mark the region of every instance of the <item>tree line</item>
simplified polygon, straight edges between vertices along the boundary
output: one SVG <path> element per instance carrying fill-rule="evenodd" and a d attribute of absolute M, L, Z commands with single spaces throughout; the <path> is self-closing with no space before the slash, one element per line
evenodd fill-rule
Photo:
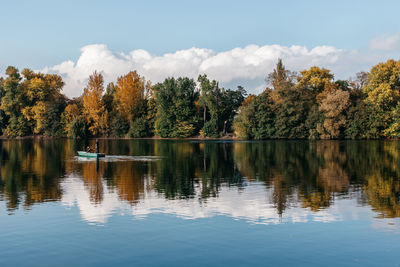
<path fill-rule="evenodd" d="M 236 90 L 221 88 L 217 80 L 210 80 L 205 74 L 198 77 L 197 81 L 187 77 L 167 78 L 162 82 L 153 84 L 135 71 L 131 71 L 105 86 L 102 74 L 96 71 L 90 76 L 81 96 L 70 100 L 61 92 L 64 85 L 61 76 L 54 74 L 45 74 L 26 69 L 21 72 L 15 67 L 7 67 L 5 78 L 0 78 L 0 134 L 9 137 L 16 137 L 32 135 L 57 136 L 67 136 L 71 138 L 103 137 L 145 137 L 182 138 L 195 136 L 216 138 L 228 135 L 246 139 L 365 139 L 400 138 L 400 61 L 390 60 L 373 66 L 369 72 L 359 72 L 355 79 L 343 80 L 335 80 L 330 70 L 314 66 L 298 73 L 287 70 L 280 59 L 276 67 L 267 77 L 268 86 L 260 95 L 248 95 L 243 87 L 238 86 Z"/>

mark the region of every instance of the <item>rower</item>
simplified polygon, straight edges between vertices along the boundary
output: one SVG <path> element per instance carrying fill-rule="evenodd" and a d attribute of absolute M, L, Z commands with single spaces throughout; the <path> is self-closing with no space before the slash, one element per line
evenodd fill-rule
<path fill-rule="evenodd" d="M 97 138 L 95 144 L 95 149 L 96 153 L 99 153 L 99 143 Z"/>

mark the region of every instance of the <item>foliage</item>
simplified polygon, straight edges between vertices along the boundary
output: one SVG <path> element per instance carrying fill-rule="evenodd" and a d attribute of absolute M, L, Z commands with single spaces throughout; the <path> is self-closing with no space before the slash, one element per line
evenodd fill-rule
<path fill-rule="evenodd" d="M 155 124 L 156 134 L 162 137 L 183 137 L 180 135 L 193 135 L 195 131 L 189 131 L 193 126 L 195 130 L 199 119 L 196 115 L 195 101 L 197 100 L 198 94 L 195 90 L 195 83 L 193 79 L 185 78 L 168 78 L 162 83 L 156 84 L 154 88 L 155 94 L 155 100 L 157 104 L 157 112 Z M 183 126 L 183 130 L 179 128 Z"/>
<path fill-rule="evenodd" d="M 274 137 L 275 130 L 274 125 L 274 120 L 273 103 L 270 90 L 267 90 L 258 96 L 250 96 L 246 102 L 246 104 L 241 107 L 239 113 L 235 118 L 234 127 L 235 133 L 238 137 L 245 138 L 261 140 L 264 139 L 270 139 Z"/>
<path fill-rule="evenodd" d="M 319 124 L 318 131 L 322 139 L 336 139 L 340 137 L 341 131 L 345 125 L 346 121 L 346 117 L 344 113 L 349 105 L 350 103 L 350 96 L 349 92 L 345 91 L 339 89 L 331 92 L 326 95 L 326 96 L 321 102 L 319 109 L 324 112 L 324 117 L 325 117 L 323 125 Z"/>
<path fill-rule="evenodd" d="M 101 100 L 104 89 L 104 83 L 103 76 L 96 71 L 91 75 L 89 76 L 89 80 L 87 86 L 84 90 L 83 97 L 83 113 L 86 119 L 88 125 L 88 129 L 93 136 L 101 135 L 105 135 L 107 132 L 107 119 L 108 113 L 105 108 L 104 104 Z"/>
<path fill-rule="evenodd" d="M 69 128 L 68 137 L 72 138 L 73 139 L 84 139 L 88 136 L 88 132 L 87 121 L 85 117 L 81 115 L 72 121 L 70 126 Z"/>
<path fill-rule="evenodd" d="M 119 113 L 128 121 L 131 121 L 135 115 L 136 108 L 143 102 L 146 97 L 146 89 L 150 89 L 150 83 L 146 83 L 145 79 L 139 75 L 134 71 L 118 78 L 117 85 L 115 86 L 114 101 L 114 105 Z M 111 86 L 108 93 L 111 94 L 113 89 L 112 90 Z"/>
<path fill-rule="evenodd" d="M 175 130 L 173 134 L 174 137 L 183 138 L 193 136 L 195 132 L 195 128 L 194 125 L 186 121 L 182 122 L 177 122 L 177 124 Z"/>
<path fill-rule="evenodd" d="M 53 74 L 48 74 L 36 73 L 28 69 L 24 69 L 21 76 L 17 68 L 12 67 L 8 67 L 6 73 L 8 77 L 2 82 L 3 86 L 3 95 L 1 103 L 1 109 L 5 116 L 8 122 L 6 127 L 5 134 L 9 136 L 22 136 L 30 134 L 42 134 L 50 136 L 62 134 L 62 129 L 60 121 L 61 114 L 65 108 L 66 98 L 60 92 L 64 84 L 60 76 Z"/>
<path fill-rule="evenodd" d="M 202 135 L 210 137 L 219 137 L 222 131 L 223 136 L 230 130 L 233 123 L 233 119 L 245 98 L 246 92 L 242 86 L 238 86 L 237 90 L 225 90 L 224 88 L 220 88 L 217 81 L 210 81 L 205 74 L 198 77 L 198 81 L 200 85 L 200 96 L 198 102 L 203 111 L 203 120 Z"/>
<path fill-rule="evenodd" d="M 143 137 L 149 136 L 149 128 L 147 120 L 145 117 L 142 117 L 135 119 L 132 123 L 129 130 L 128 135 L 130 137 L 138 138 Z"/>
<path fill-rule="evenodd" d="M 237 137 L 249 139 L 361 139 L 400 138 L 400 61 L 390 60 L 373 66 L 370 72 L 359 72 L 354 79 L 336 81 L 330 70 L 314 66 L 298 73 L 287 70 L 280 58 L 274 70 L 266 78 L 267 86 L 261 94 L 247 96 L 243 87 L 238 86 L 236 90 L 226 89 L 220 86 L 218 80 L 210 80 L 205 73 L 198 76 L 197 83 L 188 77 L 168 78 L 154 86 L 136 71 L 132 71 L 118 78 L 115 84 L 109 82 L 105 93 L 103 76 L 96 71 L 89 77 L 87 85 L 80 97 L 72 99 L 66 98 L 61 92 L 64 85 L 61 76 L 53 74 L 45 74 L 26 69 L 21 72 L 15 67 L 7 67 L 5 78 L 0 78 L 0 134 L 12 137 L 31 135 L 82 137 L 90 136 L 141 137 L 154 136 L 180 138 L 195 136 L 208 137 L 219 137 L 235 133 Z M 313 199 L 324 199 L 324 195 L 315 195 Z"/>

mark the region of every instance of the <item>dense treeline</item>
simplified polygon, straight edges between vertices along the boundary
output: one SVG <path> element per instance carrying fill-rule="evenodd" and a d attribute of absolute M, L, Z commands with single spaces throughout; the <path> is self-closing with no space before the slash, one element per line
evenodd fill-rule
<path fill-rule="evenodd" d="M 286 70 L 280 59 L 275 69 L 267 78 L 268 86 L 260 95 L 246 95 L 244 88 L 240 86 L 235 90 L 220 88 L 217 81 L 208 79 L 207 75 L 200 75 L 196 81 L 187 77 L 169 78 L 154 85 L 134 71 L 122 76 L 114 83 L 104 86 L 103 76 L 95 71 L 90 77 L 81 97 L 70 100 L 61 93 L 64 83 L 59 75 L 37 73 L 25 68 L 21 73 L 15 67 L 7 67 L 5 78 L 0 78 L 0 130 L 2 135 L 12 137 L 38 134 L 48 136 L 67 136 L 73 138 L 79 138 L 105 136 L 120 137 L 148 137 L 152 136 L 181 138 L 194 136 L 209 137 L 219 137 L 234 133 L 237 137 L 249 139 L 360 139 L 400 138 L 400 61 L 391 60 L 375 65 L 368 73 L 360 72 L 354 80 L 334 80 L 334 75 L 327 69 L 315 67 L 297 73 Z"/>

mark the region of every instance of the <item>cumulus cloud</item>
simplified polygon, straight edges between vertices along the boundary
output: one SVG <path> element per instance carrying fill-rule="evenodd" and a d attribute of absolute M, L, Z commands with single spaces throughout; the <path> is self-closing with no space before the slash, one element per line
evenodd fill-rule
<path fill-rule="evenodd" d="M 219 52 L 203 48 L 191 48 L 161 55 L 155 55 L 143 49 L 134 50 L 128 53 L 115 52 L 110 50 L 105 44 L 92 44 L 82 48 L 80 56 L 76 62 L 66 61 L 54 66 L 47 67 L 41 71 L 61 74 L 65 82 L 64 93 L 70 97 L 75 97 L 81 94 L 89 76 L 95 69 L 104 75 L 106 83 L 116 81 L 118 77 L 132 70 L 136 70 L 147 79 L 153 82 L 160 82 L 167 77 L 173 77 L 186 76 L 194 78 L 203 73 L 207 74 L 210 78 L 218 80 L 222 86 L 234 88 L 238 85 L 242 85 L 251 93 L 260 93 L 265 85 L 265 76 L 273 70 L 278 58 L 282 58 L 288 69 L 296 71 L 302 70 L 315 65 L 328 68 L 340 77 L 347 78 L 359 71 L 359 67 L 369 65 L 369 61 L 362 58 L 357 51 L 347 51 L 330 46 L 319 46 L 309 49 L 304 46 L 298 46 L 264 45 L 266 46 L 251 45 L 235 48 L 231 50 Z"/>
<path fill-rule="evenodd" d="M 387 51 L 400 50 L 400 32 L 395 34 L 378 37 L 371 40 L 370 47 L 371 50 L 376 50 Z"/>

